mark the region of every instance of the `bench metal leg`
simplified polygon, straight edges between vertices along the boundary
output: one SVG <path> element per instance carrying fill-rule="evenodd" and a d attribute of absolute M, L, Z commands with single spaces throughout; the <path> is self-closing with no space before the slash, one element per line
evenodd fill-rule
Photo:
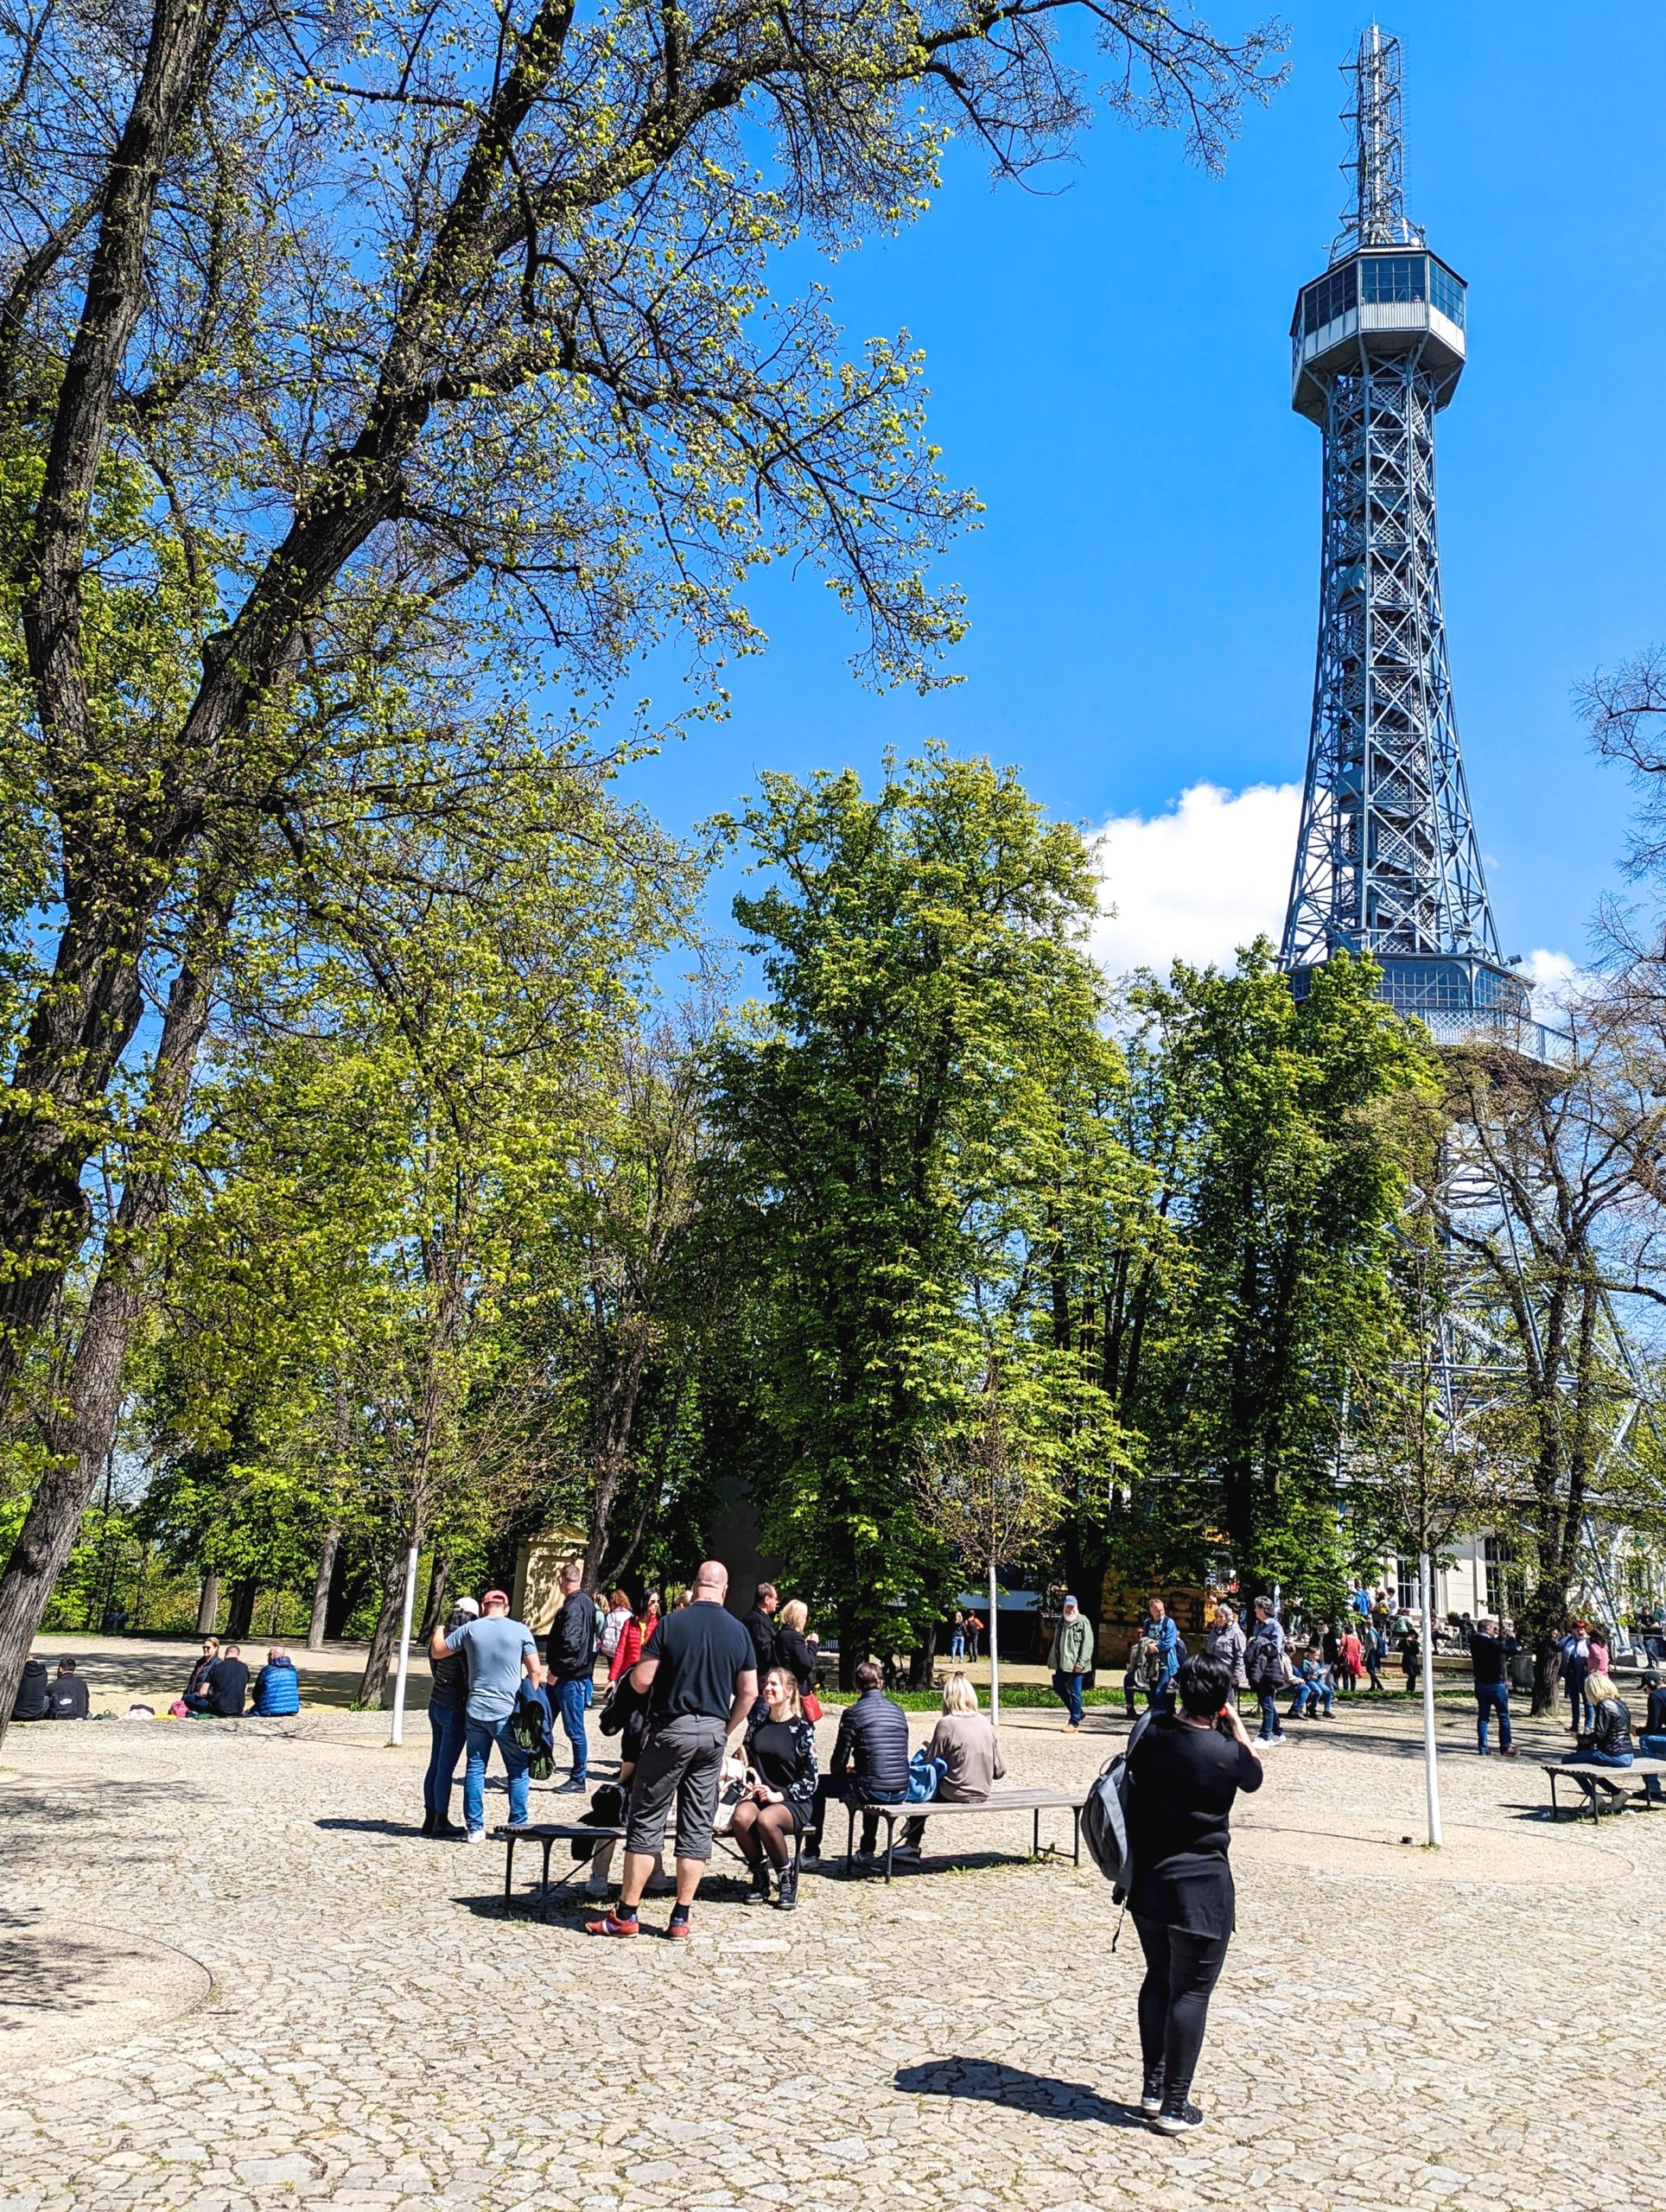
<path fill-rule="evenodd" d="M 504 1894 L 506 1904 L 512 1898 L 512 1866 L 517 1838 L 512 1834 L 506 1839 L 506 1877 Z"/>
<path fill-rule="evenodd" d="M 845 1861 L 845 1870 L 848 1876 L 854 1872 L 854 1840 L 856 1815 L 855 1801 L 847 1801 L 847 1847 Z"/>
<path fill-rule="evenodd" d="M 1081 1825 L 1082 1809 L 1079 1806 L 1072 1808 L 1073 1829 L 1073 1863 L 1078 1870 L 1081 1863 Z"/>
<path fill-rule="evenodd" d="M 543 1840 L 543 1860 L 539 1901 L 539 1908 L 541 1915 L 546 1910 L 548 1897 L 550 1892 L 550 1867 L 551 1853 L 554 1839 L 545 1837 Z"/>
<path fill-rule="evenodd" d="M 891 1882 L 893 1871 L 893 1854 L 895 1828 L 895 1814 L 887 1813 L 884 1815 L 887 1826 L 885 1879 L 887 1885 Z"/>
<path fill-rule="evenodd" d="M 1033 1808 L 1033 1859 L 1039 1858 L 1040 1851 L 1040 1807 Z"/>

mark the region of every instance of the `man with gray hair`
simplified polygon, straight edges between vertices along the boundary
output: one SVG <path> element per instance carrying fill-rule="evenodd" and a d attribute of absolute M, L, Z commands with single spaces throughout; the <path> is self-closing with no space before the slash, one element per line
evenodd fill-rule
<path fill-rule="evenodd" d="M 1489 1726 L 1492 1712 L 1498 1713 L 1501 1755 L 1508 1758 L 1518 1756 L 1512 1740 L 1506 1664 L 1517 1648 L 1512 1624 L 1502 1624 L 1494 1617 L 1485 1617 L 1472 1630 L 1469 1648 L 1477 1707 L 1478 1747 L 1479 1756 L 1489 1756 Z"/>
<path fill-rule="evenodd" d="M 713 1830 L 727 1741 L 743 1727 L 759 1694 L 753 1642 L 745 1627 L 724 1609 L 728 1573 L 720 1562 L 707 1561 L 697 1571 L 687 1605 L 661 1618 L 629 1681 L 639 1694 L 652 1692 L 647 1738 L 632 1782 L 620 1895 L 614 1910 L 585 1926 L 597 1936 L 631 1937 L 639 1934 L 639 1904 L 656 1855 L 662 1849 L 671 1802 L 676 1799 L 676 1900 L 666 1934 L 674 1940 L 689 1937 L 691 1905 L 713 1847 Z"/>

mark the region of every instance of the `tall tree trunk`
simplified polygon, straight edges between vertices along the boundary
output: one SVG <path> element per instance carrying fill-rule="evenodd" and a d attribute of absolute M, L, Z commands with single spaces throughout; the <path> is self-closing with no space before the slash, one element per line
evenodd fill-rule
<path fill-rule="evenodd" d="M 227 1640 L 240 1642 L 249 1637 L 252 1629 L 255 1608 L 259 1588 L 258 1578 L 245 1577 L 236 1580 L 232 1586 L 226 1631 Z"/>
<path fill-rule="evenodd" d="M 127 1346 L 140 1310 L 143 1268 L 147 1243 L 166 1206 L 165 1160 L 181 1128 L 198 1049 L 206 1029 L 232 899 L 219 885 L 206 886 L 187 950 L 169 994 L 143 1122 L 137 1132 L 121 1198 L 87 1305 L 60 1406 L 47 1426 L 48 1471 L 38 1484 L 0 1580 L 0 1741 L 11 1713 L 24 1663 L 58 1578 L 67 1562 L 116 1434 Z"/>
<path fill-rule="evenodd" d="M 448 1599 L 450 1562 L 448 1554 L 437 1551 L 433 1559 L 427 1596 L 418 1638 L 425 1645 L 445 1615 Z"/>
<path fill-rule="evenodd" d="M 206 1637 L 215 1632 L 218 1618 L 220 1579 L 218 1573 L 211 1570 L 204 1573 L 200 1586 L 197 1620 L 197 1631 L 200 1637 Z"/>
<path fill-rule="evenodd" d="M 402 1618 L 409 1538 L 397 1542 L 382 1573 L 382 1599 L 355 1701 L 360 1708 L 379 1707 L 396 1654 Z"/>
<path fill-rule="evenodd" d="M 347 1550 L 338 1549 L 327 1606 L 325 1634 L 327 1641 L 342 1638 L 376 1574 L 374 1560 L 353 1559 Z"/>
<path fill-rule="evenodd" d="M 315 1580 L 310 1618 L 305 1645 L 309 1651 L 319 1651 L 325 1641 L 331 1587 L 342 1533 L 340 1521 L 331 1521 L 326 1529 Z"/>

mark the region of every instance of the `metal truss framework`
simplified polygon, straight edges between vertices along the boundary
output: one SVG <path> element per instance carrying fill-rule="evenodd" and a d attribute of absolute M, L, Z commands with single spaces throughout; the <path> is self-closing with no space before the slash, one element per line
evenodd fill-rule
<path fill-rule="evenodd" d="M 1364 346 L 1351 368 L 1326 377 L 1320 623 L 1312 726 L 1296 860 L 1281 958 L 1288 969 L 1318 964 L 1339 949 L 1414 959 L 1472 957 L 1502 968 L 1459 752 L 1446 646 L 1436 530 L 1433 420 L 1455 378 L 1426 365 L 1421 349 L 1376 357 Z"/>

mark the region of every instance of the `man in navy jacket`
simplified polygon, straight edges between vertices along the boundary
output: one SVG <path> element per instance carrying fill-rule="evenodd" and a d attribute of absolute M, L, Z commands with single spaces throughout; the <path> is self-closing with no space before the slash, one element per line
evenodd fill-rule
<path fill-rule="evenodd" d="M 860 1695 L 842 1714 L 828 1777 L 818 1785 L 813 1817 L 816 1847 L 819 1848 L 830 1796 L 843 1802 L 898 1802 L 906 1798 L 909 1779 L 909 1745 L 906 1717 L 900 1707 L 883 1694 L 883 1669 L 871 1659 L 857 1666 L 855 1679 Z M 862 1820 L 861 1849 L 865 1857 L 874 1854 L 877 1834 L 877 1815 L 866 1814 Z"/>

